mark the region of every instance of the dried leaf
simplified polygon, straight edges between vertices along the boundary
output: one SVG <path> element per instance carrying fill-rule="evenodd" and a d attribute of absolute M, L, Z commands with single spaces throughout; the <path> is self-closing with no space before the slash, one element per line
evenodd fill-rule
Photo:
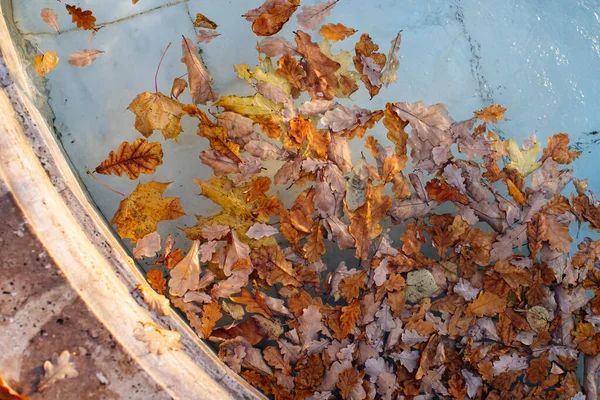
<path fill-rule="evenodd" d="M 145 302 L 148 306 L 150 310 L 160 316 L 165 315 L 170 315 L 171 311 L 169 299 L 162 295 L 163 294 L 158 294 L 153 290 L 147 286 L 142 284 L 138 284 L 137 288 L 140 292 Z"/>
<path fill-rule="evenodd" d="M 349 28 L 340 23 L 336 24 L 331 24 L 323 25 L 319 31 L 319 34 L 328 40 L 334 42 L 341 41 L 352 35 L 358 31 L 352 28 Z"/>
<path fill-rule="evenodd" d="M 275 0 L 266 0 L 262 7 L 256 10 L 262 11 L 254 20 L 253 18 L 252 30 L 257 36 L 272 36 L 280 31 L 299 6 L 300 2 L 299 0 L 283 0 L 279 1 Z M 252 13 L 252 9 L 247 15 Z"/>
<path fill-rule="evenodd" d="M 186 255 L 170 272 L 171 279 L 169 281 L 169 295 L 181 297 L 188 291 L 192 291 L 197 289 L 199 282 L 200 273 L 199 254 L 200 241 L 195 240 Z"/>
<path fill-rule="evenodd" d="M 203 311 L 201 319 L 201 324 L 203 336 L 205 338 L 209 338 L 218 321 L 222 316 L 221 310 L 221 306 L 215 302 L 210 303 L 203 305 Z"/>
<path fill-rule="evenodd" d="M 474 114 L 476 117 L 488 123 L 495 123 L 501 120 L 506 110 L 507 109 L 498 104 L 494 105 L 491 105 L 488 107 L 478 111 L 475 111 Z"/>
<path fill-rule="evenodd" d="M 180 350 L 180 345 L 181 337 L 178 332 L 161 328 L 153 322 L 138 322 L 139 326 L 134 329 L 134 337 L 138 340 L 144 342 L 148 347 L 149 352 L 161 355 L 169 351 L 176 351 Z"/>
<path fill-rule="evenodd" d="M 210 73 L 199 59 L 198 56 L 198 49 L 191 40 L 187 38 L 182 38 L 182 51 L 183 55 L 181 62 L 185 64 L 187 68 L 190 91 L 193 104 L 205 104 L 210 101 L 216 101 L 218 97 L 217 93 L 212 88 L 213 81 Z"/>
<path fill-rule="evenodd" d="M 297 15 L 298 25 L 303 29 L 309 30 L 313 30 L 317 28 L 330 13 L 335 5 L 339 0 L 329 0 L 319 3 L 313 6 L 303 6 L 301 12 Z"/>
<path fill-rule="evenodd" d="M 196 41 L 199 43 L 205 43 L 207 44 L 217 37 L 221 34 L 214 31 L 202 30 L 202 29 L 198 31 L 198 33 L 196 37 Z"/>
<path fill-rule="evenodd" d="M 161 250 L 161 240 L 160 235 L 156 232 L 152 232 L 136 242 L 136 246 L 133 251 L 134 258 L 142 259 L 144 257 L 155 257 L 157 252 Z"/>
<path fill-rule="evenodd" d="M 182 104 L 160 93 L 155 93 L 145 92 L 138 95 L 127 108 L 136 115 L 135 128 L 146 137 L 151 136 L 154 130 L 160 130 L 165 139 L 172 139 L 177 140 L 178 136 L 183 130 L 181 124 L 181 117 L 186 114 Z"/>
<path fill-rule="evenodd" d="M 55 68 L 58 63 L 59 59 L 58 55 L 54 51 L 49 50 L 49 51 L 39 55 L 34 58 L 34 66 L 36 71 L 40 76 L 44 76 Z"/>
<path fill-rule="evenodd" d="M 83 51 L 74 53 L 75 54 L 71 55 L 68 62 L 72 65 L 77 67 L 81 67 L 89 65 L 96 60 L 96 59 L 100 54 L 104 53 L 104 51 L 93 49 L 84 49 Z"/>
<path fill-rule="evenodd" d="M 79 376 L 79 372 L 77 370 L 74 356 L 67 350 L 64 350 L 59 356 L 55 352 L 52 356 L 51 360 L 44 362 L 44 374 L 37 388 L 37 392 L 40 392 L 55 384 L 58 381 Z"/>
<path fill-rule="evenodd" d="M 489 292 L 482 292 L 467 308 L 467 314 L 473 314 L 479 317 L 486 316 L 494 316 L 497 314 L 502 312 L 506 306 L 506 300 L 500 297 L 493 293 Z"/>
<path fill-rule="evenodd" d="M 155 172 L 157 166 L 162 164 L 163 153 L 161 144 L 157 142 L 148 142 L 147 140 L 139 138 L 131 144 L 124 142 L 120 145 L 116 153 L 111 151 L 107 159 L 100 164 L 95 170 L 96 173 L 107 175 L 111 174 L 120 176 L 124 173 L 131 179 L 137 179 L 141 173 L 146 174 L 151 174 Z"/>
<path fill-rule="evenodd" d="M 397 76 L 396 72 L 400 65 L 399 60 L 399 56 L 401 41 L 401 33 L 399 32 L 396 37 L 392 40 L 390 44 L 390 48 L 389 52 L 387 56 L 387 60 L 382 72 L 381 81 L 386 87 L 393 83 L 397 80 Z"/>
<path fill-rule="evenodd" d="M 60 33 L 60 30 L 58 22 L 58 15 L 53 9 L 49 8 L 43 8 L 40 15 L 43 21 L 53 28 L 56 32 Z"/>
<path fill-rule="evenodd" d="M 217 24 L 202 14 L 197 12 L 196 17 L 196 18 L 193 24 L 195 28 L 200 28 L 215 29 L 219 26 Z"/>
<path fill-rule="evenodd" d="M 72 22 L 76 23 L 77 27 L 86 30 L 90 30 L 95 28 L 96 18 L 92 15 L 92 11 L 88 10 L 83 10 L 79 7 L 77 7 L 70 5 L 65 5 L 68 12 L 72 18 Z"/>

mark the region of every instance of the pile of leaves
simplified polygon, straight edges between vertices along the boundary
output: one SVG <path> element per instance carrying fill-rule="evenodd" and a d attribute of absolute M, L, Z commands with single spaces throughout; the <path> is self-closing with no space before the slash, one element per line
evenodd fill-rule
<path fill-rule="evenodd" d="M 197 225 L 183 229 L 193 244 L 182 252 L 169 236 L 163 250 L 156 224 L 185 215 L 178 198 L 162 197 L 170 182 L 142 182 L 121 204 L 112 221 L 121 237 L 136 243 L 134 255 L 156 265 L 147 275 L 151 288 L 139 288 L 154 312 L 168 313 L 168 301 L 183 312 L 199 336 L 217 344 L 219 357 L 254 386 L 276 399 L 463 398 L 584 398 L 575 371 L 581 354 L 586 360 L 585 389 L 594 391 L 600 344 L 600 241 L 583 237 L 574 253 L 570 229 L 586 223 L 594 231 L 600 231 L 600 207 L 584 181 L 574 180 L 568 165 L 579 156 L 563 132 L 550 137 L 544 149 L 534 134 L 521 144 L 500 138 L 493 129 L 506 110 L 497 104 L 475 112 L 472 119 L 454 122 L 444 105 L 400 102 L 388 103 L 381 111 L 346 105 L 362 84 L 372 97 L 396 79 L 401 34 L 394 38 L 386 56 L 366 33 L 355 40 L 354 50 L 331 53 L 332 42 L 353 38 L 357 31 L 340 24 L 320 25 L 337 1 L 301 7 L 293 43 L 275 35 L 300 6 L 299 0 L 269 0 L 244 16 L 258 36 L 269 36 L 258 43 L 259 65 L 234 65 L 237 74 L 257 91 L 253 96 L 218 96 L 193 40 L 182 39 L 182 61 L 187 69 L 187 81 L 176 77 L 170 97 L 157 91 L 140 93 L 128 108 L 136 115 L 135 128 L 145 137 L 123 144 L 95 169 L 98 174 L 124 174 L 131 180 L 153 172 L 162 162 L 162 144 L 146 140 L 158 129 L 166 139 L 176 140 L 182 131 L 181 117 L 197 118 L 197 134 L 208 141 L 199 158 L 215 172 L 210 179 L 196 181 L 203 195 L 223 208 L 219 214 L 198 216 Z M 371 136 L 367 132 L 381 122 L 387 131 L 387 139 Z M 361 142 L 365 152 L 353 157 L 349 141 Z M 298 196 L 287 208 L 282 200 L 295 186 Z M 182 104 L 177 97 L 189 87 L 192 104 Z M 569 197 L 560 193 L 572 182 L 576 185 Z M 146 325 L 139 335 L 161 332 Z M 265 165 L 276 165 L 276 173 L 267 175 Z M 319 28 L 320 39 L 306 32 Z M 325 254 L 336 264 L 322 262 Z"/>

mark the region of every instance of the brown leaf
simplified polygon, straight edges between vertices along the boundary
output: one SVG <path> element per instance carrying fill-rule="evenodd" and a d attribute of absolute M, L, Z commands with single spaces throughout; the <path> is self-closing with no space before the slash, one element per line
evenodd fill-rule
<path fill-rule="evenodd" d="M 176 99 L 177 100 L 178 98 L 188 86 L 187 82 L 183 79 L 179 78 L 175 78 L 172 85 L 171 93 L 171 97 Z"/>
<path fill-rule="evenodd" d="M 474 114 L 476 117 L 488 123 L 495 123 L 501 120 L 507 108 L 502 107 L 502 106 L 498 104 L 496 105 L 491 105 L 488 107 L 478 111 L 475 111 Z"/>
<path fill-rule="evenodd" d="M 468 305 L 466 312 L 467 315 L 475 315 L 479 317 L 488 316 L 494 316 L 497 314 L 502 312 L 505 308 L 507 303 L 505 299 L 500 297 L 493 293 L 489 292 L 482 292 L 473 302 Z"/>
<path fill-rule="evenodd" d="M 348 399 L 350 395 L 356 386 L 360 384 L 362 379 L 361 375 L 356 368 L 347 368 L 339 374 L 338 380 L 336 385 L 340 390 L 341 395 L 343 399 Z"/>
<path fill-rule="evenodd" d="M 349 231 L 356 242 L 356 249 L 355 256 L 362 260 L 367 259 L 369 255 L 369 249 L 372 242 L 382 231 L 380 224 L 381 219 L 386 215 L 392 204 L 392 199 L 388 196 L 383 194 L 384 189 L 384 185 L 373 186 L 369 185 L 367 189 L 366 200 L 363 205 L 352 212 L 348 210 L 351 222 Z"/>
<path fill-rule="evenodd" d="M 237 297 L 230 297 L 230 300 L 239 304 L 244 304 L 246 307 L 246 312 L 251 313 L 257 313 L 262 315 L 267 318 L 271 318 L 272 314 L 265 302 L 264 299 L 257 286 L 255 286 L 255 290 L 256 296 L 253 296 L 247 289 L 243 288 L 241 290 L 241 295 Z"/>
<path fill-rule="evenodd" d="M 355 56 L 353 57 L 354 65 L 357 71 L 362 74 L 361 79 L 370 94 L 371 98 L 377 95 L 382 87 L 381 76 L 381 69 L 386 65 L 386 55 L 382 53 L 377 53 L 379 46 L 373 43 L 369 35 L 364 32 L 361 36 L 360 40 L 355 46 Z M 377 72 L 369 63 L 380 68 Z M 371 72 L 376 75 L 376 80 L 371 76 Z"/>
<path fill-rule="evenodd" d="M 146 277 L 148 282 L 159 294 L 164 295 L 166 292 L 166 280 L 163 275 L 161 271 L 157 269 L 153 269 L 147 272 Z"/>
<path fill-rule="evenodd" d="M 182 40 L 182 50 L 183 56 L 180 61 L 185 64 L 187 68 L 190 91 L 193 104 L 205 104 L 210 101 L 216 101 L 218 97 L 217 93 L 212 88 L 213 81 L 210 73 L 199 59 L 198 56 L 198 50 L 194 43 L 190 39 L 184 38 Z"/>
<path fill-rule="evenodd" d="M 365 284 L 366 272 L 364 270 L 349 277 L 345 277 L 339 285 L 340 294 L 345 298 L 347 302 L 351 302 L 354 299 L 359 297 L 359 290 L 365 289 Z"/>
<path fill-rule="evenodd" d="M 272 36 L 280 31 L 300 5 L 300 0 L 290 0 L 280 1 L 266 0 L 264 5 L 262 6 L 267 8 L 253 21 L 252 30 L 257 36 Z"/>
<path fill-rule="evenodd" d="M 341 308 L 342 313 L 340 318 L 341 326 L 345 336 L 347 336 L 351 333 L 359 319 L 361 315 L 360 303 L 358 300 L 354 300 L 348 305 Z"/>
<path fill-rule="evenodd" d="M 326 39 L 333 42 L 341 41 L 352 35 L 358 31 L 352 28 L 349 28 L 340 23 L 337 24 L 331 24 L 323 25 L 319 31 L 320 35 Z"/>
<path fill-rule="evenodd" d="M 573 240 L 569 234 L 569 225 L 558 221 L 556 216 L 547 215 L 543 217 L 547 226 L 543 239 L 549 241 L 551 248 L 562 253 L 567 253 L 570 249 L 570 245 Z"/>
<path fill-rule="evenodd" d="M 182 104 L 160 93 L 155 93 L 145 92 L 138 95 L 131 103 L 127 109 L 131 111 L 136 115 L 135 128 L 146 137 L 150 137 L 155 130 L 160 130 L 165 139 L 173 139 L 177 141 L 179 135 L 183 130 L 181 123 L 181 119 L 186 113 Z"/>
<path fill-rule="evenodd" d="M 461 193 L 455 188 L 444 181 L 440 181 L 439 179 L 435 178 L 428 182 L 425 187 L 430 198 L 440 203 L 447 202 L 445 201 L 457 202 L 463 204 L 469 204 L 469 200 L 467 196 Z"/>
<path fill-rule="evenodd" d="M 203 305 L 203 311 L 201 319 L 203 338 L 209 338 L 218 321 L 222 317 L 221 306 L 216 302 L 212 302 Z"/>
<path fill-rule="evenodd" d="M 526 372 L 528 381 L 534 384 L 538 384 L 544 380 L 548 375 L 548 369 L 550 368 L 551 364 L 548 358 L 547 353 L 543 353 L 541 356 L 530 361 L 530 366 Z"/>
<path fill-rule="evenodd" d="M 421 245 L 426 244 L 426 239 L 424 233 L 424 224 L 411 223 L 406 225 L 406 229 L 403 233 L 400 238 L 403 242 L 402 251 L 407 255 L 419 252 Z"/>
<path fill-rule="evenodd" d="M 306 77 L 306 73 L 302 67 L 298 64 L 296 59 L 288 54 L 283 55 L 277 62 L 278 67 L 276 71 L 278 74 L 286 78 L 289 83 L 298 91 L 304 90 L 304 84 L 303 79 Z"/>
<path fill-rule="evenodd" d="M 313 99 L 318 98 L 320 92 L 323 98 L 330 100 L 334 97 L 334 91 L 339 85 L 335 72 L 341 68 L 341 64 L 327 57 L 320 49 L 317 43 L 313 42 L 310 35 L 301 31 L 297 31 L 295 39 L 298 53 L 302 55 L 305 61 L 301 64 L 307 74 L 305 78 L 307 90 Z"/>
<path fill-rule="evenodd" d="M 107 159 L 100 164 L 95 170 L 96 173 L 107 175 L 113 174 L 119 176 L 125 173 L 129 179 L 137 179 L 141 173 L 147 174 L 151 174 L 155 172 L 157 166 L 162 164 L 163 152 L 160 143 L 156 142 L 149 143 L 147 140 L 139 138 L 131 144 L 124 142 L 120 145 L 116 153 L 111 151 Z"/>
<path fill-rule="evenodd" d="M 77 67 L 81 67 L 89 65 L 96 60 L 96 58 L 101 54 L 105 52 L 100 50 L 94 49 L 84 49 L 83 51 L 74 53 L 75 54 L 71 55 L 68 61 L 70 64 Z"/>
<path fill-rule="evenodd" d="M 68 12 L 72 18 L 72 22 L 76 23 L 77 27 L 86 30 L 90 30 L 95 27 L 96 19 L 92 14 L 92 11 L 88 10 L 83 10 L 79 7 L 71 6 L 73 5 L 65 5 Z"/>
<path fill-rule="evenodd" d="M 395 151 L 397 155 L 405 155 L 407 152 L 406 143 L 407 145 L 408 135 L 403 129 L 410 123 L 407 121 L 402 120 L 394 110 L 394 107 L 392 103 L 386 103 L 383 122 L 388 131 L 387 135 L 388 139 L 394 143 L 395 147 Z"/>
<path fill-rule="evenodd" d="M 549 158 L 551 158 L 560 164 L 569 164 L 573 161 L 578 158 L 582 151 L 570 150 L 568 147 L 570 140 L 568 135 L 564 133 L 558 133 L 548 139 L 548 147 L 543 150 L 542 162 Z"/>
<path fill-rule="evenodd" d="M 213 30 L 217 28 L 218 26 L 217 24 L 202 14 L 201 13 L 197 13 L 196 15 L 196 19 L 193 23 L 194 27 L 200 28 L 213 29 Z"/>
<path fill-rule="evenodd" d="M 538 253 L 542 248 L 542 243 L 546 235 L 547 227 L 545 218 L 542 214 L 538 214 L 534 216 L 527 226 L 527 236 L 528 244 L 531 254 L 530 258 L 534 261 Z"/>
<path fill-rule="evenodd" d="M 311 229 L 311 233 L 307 237 L 307 241 L 303 248 L 304 252 L 304 257 L 311 263 L 317 262 L 321 259 L 321 255 L 325 254 L 325 246 L 323 240 L 322 227 L 320 221 L 317 220 L 313 225 Z"/>
<path fill-rule="evenodd" d="M 43 21 L 53 28 L 56 32 L 60 33 L 60 30 L 58 22 L 58 16 L 56 12 L 52 9 L 50 8 L 43 8 L 40 15 Z"/>

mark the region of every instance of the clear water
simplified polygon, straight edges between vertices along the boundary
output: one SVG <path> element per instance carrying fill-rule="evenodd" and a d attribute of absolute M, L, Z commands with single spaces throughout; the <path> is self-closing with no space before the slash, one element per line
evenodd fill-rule
<path fill-rule="evenodd" d="M 598 151 L 600 121 L 600 2 L 591 0 L 569 1 L 526 0 L 514 1 L 469 0 L 451 1 L 421 0 L 340 0 L 327 22 L 339 22 L 369 34 L 385 53 L 397 31 L 403 30 L 399 80 L 370 102 L 364 90 L 353 97 L 358 104 L 370 109 L 382 108 L 387 101 L 423 101 L 427 104 L 445 103 L 456 120 L 469 118 L 473 111 L 496 102 L 507 107 L 507 121 L 499 124 L 501 135 L 521 140 L 535 131 L 542 141 L 556 132 L 568 132 L 583 152 L 575 165 L 577 178 L 588 176 L 591 190 L 600 191 Z M 101 211 L 110 220 L 122 198 L 107 190 L 85 174 L 86 167 L 92 169 L 123 141 L 131 142 L 141 136 L 133 127 L 134 115 L 125 109 L 138 93 L 153 90 L 156 65 L 167 43 L 174 42 L 163 63 L 158 83 L 161 91 L 168 93 L 173 78 L 185 74 L 185 66 L 179 61 L 181 36 L 195 37 L 191 15 L 201 12 L 218 23 L 221 35 L 210 44 L 201 46 L 205 63 L 213 75 L 216 88 L 220 94 L 251 94 L 248 85 L 236 77 L 232 65 L 237 63 L 256 64 L 256 40 L 247 21 L 240 17 L 244 12 L 261 4 L 261 0 L 141 0 L 135 6 L 128 0 L 83 0 L 77 4 L 94 12 L 98 25 L 107 24 L 90 43 L 89 33 L 75 29 L 62 5 L 54 0 L 13 0 L 14 19 L 25 37 L 42 49 L 56 51 L 62 61 L 47 77 L 48 97 L 55 116 L 55 128 L 69 157 Z M 218 210 L 215 205 L 197 195 L 200 191 L 191 178 L 208 179 L 211 171 L 199 161 L 198 154 L 208 143 L 196 135 L 194 119 L 184 117 L 184 130 L 178 143 L 163 140 L 157 131 L 151 140 L 163 142 L 164 162 L 153 176 L 143 175 L 140 180 L 174 181 L 166 194 L 178 196 L 188 216 L 175 221 L 161 222 L 160 233 L 174 233 L 179 244 L 185 247 L 184 235 L 175 228 L 195 223 L 194 214 L 207 214 Z M 75 69 L 66 62 L 71 53 L 93 47 L 105 51 L 93 65 Z M 57 35 L 38 16 L 43 7 L 56 8 L 63 33 Z M 100 176 L 105 183 L 124 193 L 130 193 L 137 183 L 124 177 Z M 296 27 L 294 17 L 281 33 L 291 40 Z M 386 129 L 380 124 L 370 133 L 384 138 Z M 357 36 L 335 48 L 352 48 Z M 303 0 L 301 4 L 315 4 L 317 0 Z"/>

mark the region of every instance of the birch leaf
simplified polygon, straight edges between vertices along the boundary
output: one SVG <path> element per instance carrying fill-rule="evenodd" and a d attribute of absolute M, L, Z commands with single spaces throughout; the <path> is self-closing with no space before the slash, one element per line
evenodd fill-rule
<path fill-rule="evenodd" d="M 134 337 L 138 340 L 144 342 L 148 347 L 149 352 L 161 355 L 169 351 L 178 351 L 181 349 L 180 345 L 181 337 L 178 332 L 161 328 L 153 322 L 138 322 L 139 326 L 134 329 Z"/>
<path fill-rule="evenodd" d="M 49 8 L 43 8 L 41 11 L 41 16 L 42 20 L 55 30 L 56 32 L 60 33 L 60 30 L 58 22 L 58 15 L 53 9 Z"/>
<path fill-rule="evenodd" d="M 84 49 L 83 51 L 74 53 L 75 54 L 71 55 L 68 61 L 70 64 L 76 67 L 81 67 L 89 65 L 96 60 L 98 56 L 105 52 L 100 50 L 94 49 Z"/>
<path fill-rule="evenodd" d="M 183 55 L 181 62 L 185 64 L 187 68 L 189 85 L 193 103 L 198 104 L 205 104 L 211 101 L 216 101 L 218 97 L 217 93 L 212 88 L 213 81 L 210 73 L 199 59 L 198 56 L 198 49 L 191 40 L 187 38 L 182 38 L 182 51 Z"/>
<path fill-rule="evenodd" d="M 134 243 L 148 234 L 155 231 L 159 222 L 165 220 L 174 220 L 186 214 L 180 206 L 179 198 L 169 197 L 162 197 L 163 193 L 170 184 L 170 182 L 163 183 L 152 181 L 144 184 L 140 183 L 130 196 L 122 200 L 117 211 L 111 221 L 111 225 L 116 223 L 118 232 L 122 239 L 129 238 Z"/>
<path fill-rule="evenodd" d="M 181 297 L 188 291 L 193 291 L 198 287 L 200 274 L 199 251 L 200 241 L 195 240 L 187 254 L 174 268 L 170 270 L 170 274 L 171 278 L 168 283 L 169 287 L 169 295 Z"/>
<path fill-rule="evenodd" d="M 58 63 L 59 59 L 58 55 L 54 51 L 49 50 L 49 51 L 39 55 L 34 58 L 34 66 L 35 70 L 40 76 L 44 76 L 55 68 Z"/>
<path fill-rule="evenodd" d="M 155 172 L 157 166 L 162 164 L 163 154 L 162 148 L 160 142 L 149 142 L 143 138 L 138 138 L 131 144 L 124 142 L 120 145 L 116 153 L 112 151 L 109 153 L 108 158 L 99 165 L 95 170 L 96 173 L 107 175 L 112 174 L 121 177 L 124 172 L 129 179 L 137 179 L 141 173 L 146 174 L 151 174 Z"/>
<path fill-rule="evenodd" d="M 40 392 L 55 384 L 58 381 L 76 377 L 80 374 L 77 370 L 74 356 L 67 350 L 65 350 L 59 355 L 53 353 L 51 360 L 45 362 L 43 366 L 45 372 L 36 390 Z"/>
<path fill-rule="evenodd" d="M 134 258 L 141 259 L 144 257 L 155 257 L 157 252 L 161 250 L 161 240 L 160 236 L 157 232 L 153 232 L 146 235 L 141 239 L 137 241 L 136 246 L 133 251 Z"/>
<path fill-rule="evenodd" d="M 186 114 L 182 104 L 160 93 L 155 93 L 145 92 L 138 95 L 131 103 L 127 109 L 131 111 L 136 115 L 135 128 L 146 137 L 151 136 L 154 130 L 160 130 L 165 139 L 172 139 L 176 140 L 182 131 L 181 120 L 182 116 Z"/>

